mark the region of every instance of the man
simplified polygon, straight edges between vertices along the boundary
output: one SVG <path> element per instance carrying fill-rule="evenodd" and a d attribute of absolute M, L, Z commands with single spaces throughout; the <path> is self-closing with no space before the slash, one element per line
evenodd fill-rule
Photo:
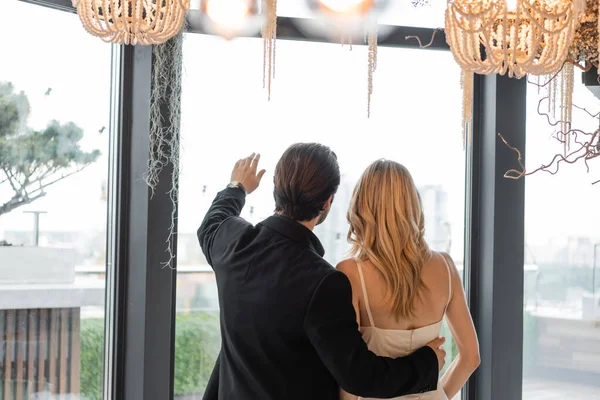
<path fill-rule="evenodd" d="M 218 288 L 221 319 L 222 348 L 204 397 L 204 400 L 338 400 L 339 387 L 357 396 L 387 398 L 437 389 L 438 374 L 444 363 L 443 337 L 407 357 L 395 359 L 380 357 L 369 351 L 359 332 L 348 279 L 323 259 L 324 249 L 312 231 L 316 225 L 324 221 L 340 182 L 340 173 L 336 156 L 329 148 L 319 144 L 295 144 L 286 150 L 276 166 L 274 181 L 275 214 L 256 226 L 239 217 L 247 195 L 257 189 L 265 170 L 257 171 L 260 155 L 253 155 L 236 163 L 228 187 L 217 195 L 198 232 L 199 241 L 206 258 L 215 271 Z"/>

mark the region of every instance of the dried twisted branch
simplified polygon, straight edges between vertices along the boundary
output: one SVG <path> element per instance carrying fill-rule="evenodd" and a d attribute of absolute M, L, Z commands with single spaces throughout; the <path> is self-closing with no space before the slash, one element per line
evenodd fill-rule
<path fill-rule="evenodd" d="M 544 96 L 538 101 L 537 111 L 538 115 L 543 116 L 551 127 L 559 127 L 569 126 L 567 130 L 558 130 L 551 136 L 561 144 L 572 143 L 573 147 L 563 153 L 556 153 L 549 162 L 540 166 L 532 171 L 528 171 L 525 166 L 523 160 L 520 150 L 509 144 L 502 134 L 498 132 L 498 135 L 505 145 L 517 154 L 517 160 L 521 169 L 510 169 L 504 175 L 505 178 L 512 179 L 519 179 L 522 177 L 534 174 L 541 171 L 554 175 L 558 173 L 561 163 L 574 164 L 578 162 L 583 162 L 586 166 L 587 171 L 589 172 L 589 161 L 600 156 L 600 128 L 592 132 L 588 132 L 578 129 L 572 129 L 569 125 L 563 124 L 563 121 L 552 118 L 549 112 L 542 111 L 542 108 L 549 108 L 543 103 L 550 100 L 549 96 Z M 600 120 L 600 112 L 593 113 L 585 108 L 573 104 L 573 107 L 578 109 L 584 112 L 592 118 Z M 527 82 L 540 86 L 546 86 L 556 75 L 542 85 L 529 81 Z M 574 63 L 583 69 L 586 68 Z M 597 184 L 600 180 L 592 183 Z"/>
<path fill-rule="evenodd" d="M 421 40 L 418 36 L 414 35 L 409 35 L 405 36 L 405 40 L 414 39 L 416 39 L 419 45 L 419 48 L 423 49 L 426 48 L 430 47 L 433 43 L 437 32 L 442 30 L 442 28 L 435 28 L 433 32 L 430 41 L 425 45 L 423 45 Z"/>
<path fill-rule="evenodd" d="M 555 175 L 559 170 L 560 163 L 563 162 L 569 164 L 574 164 L 582 159 L 589 173 L 589 168 L 588 161 L 600 156 L 600 146 L 594 141 L 598 141 L 600 130 L 590 133 L 585 132 L 578 130 L 573 130 L 567 134 L 575 137 L 574 141 L 579 147 L 565 155 L 559 153 L 555 154 L 549 163 L 543 165 L 532 171 L 527 171 L 522 159 L 522 153 L 515 147 L 510 145 L 501 133 L 497 134 L 507 147 L 517 153 L 517 160 L 522 170 L 510 169 L 504 174 L 504 178 L 513 179 L 520 179 L 521 177 L 531 175 L 537 172 L 542 171 Z M 588 139 L 582 141 L 577 138 L 579 134 L 583 135 L 592 136 Z M 550 169 L 554 166 L 554 170 Z"/>

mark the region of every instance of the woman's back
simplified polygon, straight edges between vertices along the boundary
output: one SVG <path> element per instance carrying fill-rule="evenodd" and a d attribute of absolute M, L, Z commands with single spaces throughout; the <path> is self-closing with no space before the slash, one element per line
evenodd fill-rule
<path fill-rule="evenodd" d="M 432 252 L 430 257 L 423 266 L 422 274 L 423 286 L 416 301 L 413 318 L 395 318 L 389 299 L 386 295 L 386 284 L 381 274 L 369 261 L 347 260 L 340 264 L 338 268 L 346 273 L 350 279 L 361 332 L 365 341 L 371 350 L 378 355 L 392 357 L 399 357 L 408 355 L 435 339 L 439 337 L 444 314 L 451 298 L 452 290 L 452 274 L 448 263 L 444 255 Z M 405 396 L 401 399 L 424 399 L 437 400 L 448 399 L 441 388 L 436 391 L 417 395 Z"/>
<path fill-rule="evenodd" d="M 398 356 L 406 355 L 425 345 L 439 336 L 443 318 L 447 316 L 448 325 L 457 346 L 458 354 L 442 378 L 437 391 L 410 397 L 422 399 L 445 399 L 456 395 L 479 363 L 479 352 L 477 339 L 458 272 L 449 255 L 431 251 L 425 240 L 425 218 L 418 190 L 408 170 L 400 164 L 389 160 L 377 160 L 365 170 L 355 187 L 348 211 L 350 253 L 353 258 L 344 261 L 337 266 L 348 276 L 352 286 L 354 307 L 363 337 L 373 351 L 379 355 Z"/>
<path fill-rule="evenodd" d="M 379 271 L 367 260 L 360 262 L 371 312 L 376 327 L 382 329 L 409 330 L 423 327 L 437 323 L 442 319 L 451 295 L 451 280 L 450 267 L 446 259 L 447 255 L 442 255 L 441 253 L 431 252 L 431 257 L 423 264 L 421 275 L 423 284 L 415 301 L 413 318 L 397 318 L 393 315 L 392 304 L 387 294 L 385 280 Z M 355 269 L 354 274 L 349 275 L 353 291 L 358 295 L 361 326 L 370 326 L 365 300 L 360 277 L 360 272 L 355 260 L 346 260 L 350 263 L 346 269 Z"/>

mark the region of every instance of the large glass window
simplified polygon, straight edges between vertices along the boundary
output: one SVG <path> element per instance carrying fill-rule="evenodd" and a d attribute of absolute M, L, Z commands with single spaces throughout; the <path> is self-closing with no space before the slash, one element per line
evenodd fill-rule
<path fill-rule="evenodd" d="M 108 152 L 111 57 L 111 46 L 85 33 L 76 15 L 12 0 L 3 0 L 0 15 L 0 50 L 3 59 L 0 65 L 0 399 L 80 398 L 85 399 L 100 399 L 102 395 L 106 245 Z"/>
<path fill-rule="evenodd" d="M 260 188 L 248 198 L 242 215 L 254 224 L 271 215 L 274 209 L 271 174 L 280 155 L 291 143 L 316 141 L 331 146 L 338 156 L 343 176 L 341 185 L 328 218 L 316 231 L 326 250 L 326 259 L 334 265 L 345 257 L 349 247 L 346 240 L 348 226 L 345 217 L 353 186 L 366 166 L 378 158 L 388 158 L 403 163 L 411 171 L 423 197 L 427 223 L 427 239 L 434 249 L 449 252 L 462 269 L 464 218 L 465 160 L 461 139 L 461 93 L 459 85 L 460 72 L 449 52 L 379 48 L 375 75 L 371 117 L 367 119 L 367 49 L 357 45 L 351 49 L 333 44 L 278 41 L 276 72 L 270 103 L 262 86 L 262 42 L 258 39 L 239 39 L 228 42 L 216 37 L 187 34 L 184 44 L 184 64 L 182 142 L 179 221 L 175 391 L 176 396 L 199 394 L 203 392 L 220 346 L 217 292 L 213 273 L 203 256 L 196 239 L 196 231 L 214 197 L 229 181 L 232 166 L 237 159 L 254 151 L 261 153 L 261 163 L 268 172 Z M 456 354 L 456 348 L 451 344 L 447 347 L 449 358 Z M 439 74 L 439 65 L 444 65 L 445 74 Z"/>
<path fill-rule="evenodd" d="M 600 279 L 596 275 L 600 260 L 600 232 L 597 227 L 600 222 L 600 187 L 591 183 L 599 179 L 600 169 L 591 161 L 589 174 L 583 162 L 572 165 L 563 163 L 556 175 L 540 172 L 526 179 L 526 234 L 525 253 L 526 257 L 524 297 L 524 400 L 551 399 L 583 400 L 600 397 Z M 555 153 L 563 153 L 563 145 L 551 137 L 553 131 L 543 114 L 548 114 L 548 103 L 535 85 L 529 85 L 527 97 L 527 143 L 526 153 L 527 167 L 532 170 L 550 162 Z M 579 77 L 577 73 L 574 97 L 573 128 L 592 133 L 598 128 L 598 116 L 594 114 L 600 111 L 600 101 L 584 86 L 578 83 Z M 573 141 L 570 152 L 580 146 Z M 560 118 L 560 110 L 556 109 L 556 116 Z M 590 114 L 578 107 L 585 108 Z"/>

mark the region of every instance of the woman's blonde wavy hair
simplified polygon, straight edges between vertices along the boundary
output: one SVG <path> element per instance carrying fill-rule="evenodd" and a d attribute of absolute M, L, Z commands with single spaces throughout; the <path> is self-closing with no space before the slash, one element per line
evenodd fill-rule
<path fill-rule="evenodd" d="M 348 240 L 352 246 L 350 254 L 360 260 L 369 260 L 385 279 L 387 294 L 392 303 L 392 312 L 397 319 L 413 317 L 415 302 L 423 286 L 421 275 L 422 266 L 431 254 L 424 238 L 424 217 L 420 197 L 410 173 L 404 166 L 396 162 L 382 159 L 374 162 L 366 169 L 355 187 L 347 215 L 349 225 Z"/>

